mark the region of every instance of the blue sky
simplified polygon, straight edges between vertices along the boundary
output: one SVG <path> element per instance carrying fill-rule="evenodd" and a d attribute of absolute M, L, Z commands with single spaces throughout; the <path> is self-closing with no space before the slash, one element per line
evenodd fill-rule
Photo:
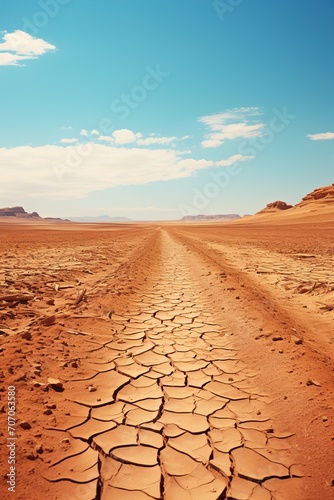
<path fill-rule="evenodd" d="M 333 170 L 334 148 L 334 95 L 333 34 L 334 6 L 333 1 L 239 0 L 1 0 L 0 32 L 0 131 L 0 206 L 22 205 L 29 211 L 37 211 L 43 216 L 92 216 L 104 214 L 144 220 L 177 219 L 189 213 L 253 213 L 277 198 L 294 204 L 314 188 L 334 182 Z"/>

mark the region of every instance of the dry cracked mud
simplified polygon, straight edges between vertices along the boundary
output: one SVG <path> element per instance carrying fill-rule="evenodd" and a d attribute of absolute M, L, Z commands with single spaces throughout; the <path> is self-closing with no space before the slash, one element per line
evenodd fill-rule
<path fill-rule="evenodd" d="M 107 500 L 112 498 L 137 499 L 204 499 L 235 498 L 274 499 L 277 485 L 271 487 L 269 479 L 287 480 L 302 475 L 289 456 L 288 434 L 280 435 L 273 434 L 267 407 L 268 397 L 252 385 L 253 373 L 244 366 L 226 333 L 229 327 L 216 321 L 210 313 L 210 303 L 201 296 L 198 284 L 194 283 L 185 260 L 177 251 L 170 237 L 164 234 L 161 268 L 155 277 L 156 284 L 138 300 L 133 302 L 128 313 L 111 317 L 114 334 L 111 339 L 94 340 L 95 374 L 82 380 L 65 382 L 65 392 L 73 395 L 71 401 L 88 408 L 88 417 L 78 417 L 77 424 L 62 428 L 75 439 L 87 443 L 79 454 L 70 448 L 62 460 L 51 465 L 45 476 L 51 482 L 64 482 L 67 494 L 75 497 L 76 483 L 84 483 L 94 494 L 96 499 Z M 93 341 L 84 339 L 89 352 Z"/>

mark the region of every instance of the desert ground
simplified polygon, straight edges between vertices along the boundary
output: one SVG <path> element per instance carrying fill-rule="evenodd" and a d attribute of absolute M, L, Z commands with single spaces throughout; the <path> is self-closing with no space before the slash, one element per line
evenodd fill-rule
<path fill-rule="evenodd" d="M 1 392 L 0 419 L 2 498 L 61 500 L 158 500 L 327 500 L 334 496 L 334 468 L 333 451 L 334 429 L 333 391 L 334 327 L 334 211 L 304 217 L 302 212 L 288 216 L 278 215 L 274 221 L 266 214 L 232 223 L 77 224 L 71 223 L 1 222 L 0 227 L 1 272 L 0 285 Z M 15 386 L 16 409 L 15 440 L 15 495 L 8 491 L 8 420 L 7 389 Z"/>

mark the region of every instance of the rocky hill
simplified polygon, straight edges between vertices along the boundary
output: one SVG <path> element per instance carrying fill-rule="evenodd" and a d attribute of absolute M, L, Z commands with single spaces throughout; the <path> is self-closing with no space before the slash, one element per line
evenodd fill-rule
<path fill-rule="evenodd" d="M 309 203 L 317 202 L 326 203 L 334 203 L 334 183 L 331 185 L 327 186 L 318 188 L 313 191 L 302 198 L 302 201 L 296 205 L 296 207 L 301 206 L 303 206 Z"/>
<path fill-rule="evenodd" d="M 0 217 L 14 217 L 17 219 L 26 219 L 39 221 L 62 222 L 68 222 L 68 220 L 59 218 L 48 217 L 44 218 L 40 217 L 38 213 L 36 212 L 29 213 L 25 211 L 23 207 L 17 206 L 11 207 L 0 208 Z"/>
<path fill-rule="evenodd" d="M 24 209 L 23 207 L 17 206 L 16 207 L 12 207 L 0 208 L 0 217 L 7 217 L 28 218 L 32 218 L 41 219 L 41 218 L 37 212 L 27 213 Z"/>
<path fill-rule="evenodd" d="M 267 206 L 256 214 L 260 214 L 275 213 L 277 212 L 290 209 L 294 206 L 290 205 L 283 201 L 279 201 L 272 202 L 266 205 Z"/>
<path fill-rule="evenodd" d="M 315 189 L 315 190 L 303 197 L 301 201 L 295 205 L 289 205 L 285 202 L 281 201 L 277 201 L 270 203 L 263 209 L 258 212 L 254 215 L 255 219 L 259 216 L 274 215 L 276 221 L 276 216 L 280 219 L 292 216 L 293 217 L 310 214 L 314 216 L 323 214 L 323 218 L 327 214 L 332 213 L 334 209 L 334 182 L 333 184 Z"/>

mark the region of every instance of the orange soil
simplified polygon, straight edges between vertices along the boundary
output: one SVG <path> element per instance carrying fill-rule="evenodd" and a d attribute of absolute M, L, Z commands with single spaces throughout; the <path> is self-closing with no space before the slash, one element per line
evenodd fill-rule
<path fill-rule="evenodd" d="M 104 225 L 3 223 L 0 227 L 1 271 L 0 282 L 0 331 L 2 362 L 0 402 L 2 485 L 3 498 L 10 498 L 6 476 L 8 471 L 7 386 L 15 386 L 17 402 L 16 445 L 16 498 L 20 499 L 147 500 L 151 498 L 173 500 L 211 499 L 326 500 L 333 495 L 334 463 L 331 453 L 334 436 L 333 388 L 334 322 L 334 224 L 330 220 L 305 223 L 290 218 L 270 224 L 267 220 L 226 224 L 148 224 Z"/>

